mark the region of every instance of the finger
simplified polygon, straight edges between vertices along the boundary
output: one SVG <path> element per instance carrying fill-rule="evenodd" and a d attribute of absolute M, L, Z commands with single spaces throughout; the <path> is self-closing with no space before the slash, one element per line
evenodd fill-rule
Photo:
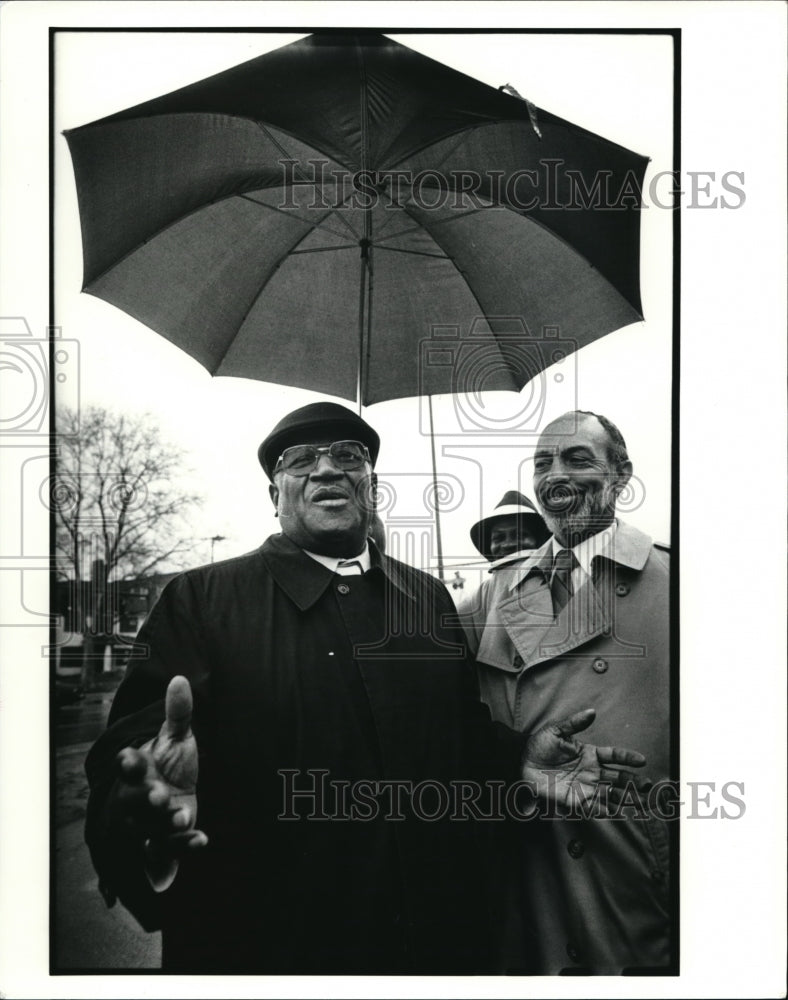
<path fill-rule="evenodd" d="M 192 810 L 187 806 L 181 806 L 174 811 L 171 815 L 171 824 L 174 829 L 179 831 L 188 829 L 192 821 Z"/>
<path fill-rule="evenodd" d="M 170 803 L 171 793 L 169 788 L 162 780 L 154 780 L 150 785 L 147 797 L 148 804 L 156 810 L 162 812 L 168 809 Z"/>
<path fill-rule="evenodd" d="M 145 849 L 151 857 L 159 861 L 168 859 L 177 860 L 189 851 L 205 847 L 208 843 L 208 838 L 204 832 L 199 830 L 190 830 L 178 832 L 165 836 L 150 837 L 146 842 Z"/>
<path fill-rule="evenodd" d="M 126 747 L 117 754 L 116 761 L 116 766 L 122 780 L 130 784 L 142 784 L 148 776 L 149 768 L 149 760 L 146 755 L 131 747 Z"/>
<path fill-rule="evenodd" d="M 169 815 L 173 811 L 170 807 L 170 789 L 160 780 L 155 778 L 138 785 L 126 785 L 119 788 L 117 798 L 119 808 L 127 819 L 134 824 L 161 830 L 166 826 Z"/>
<path fill-rule="evenodd" d="M 173 678 L 168 685 L 165 701 L 165 726 L 167 735 L 176 740 L 181 740 L 187 737 L 190 729 L 193 705 L 192 694 L 188 680 L 180 675 Z"/>
<path fill-rule="evenodd" d="M 646 802 L 641 796 L 639 792 L 631 785 L 625 788 L 618 787 L 613 785 L 608 786 L 607 797 L 608 806 L 621 806 L 634 808 L 637 811 L 644 812 L 646 807 Z"/>
<path fill-rule="evenodd" d="M 593 722 L 596 714 L 594 709 L 590 708 L 574 714 L 559 721 L 553 724 L 553 731 L 558 735 L 564 738 L 567 738 L 588 728 Z"/>
<path fill-rule="evenodd" d="M 628 786 L 636 791 L 638 790 L 638 784 L 636 775 L 632 772 L 625 770 L 616 770 L 608 768 L 602 768 L 600 775 L 600 782 L 622 788 L 624 788 Z"/>
<path fill-rule="evenodd" d="M 193 820 L 193 814 L 188 807 L 173 807 L 171 795 L 164 785 L 157 783 L 143 799 L 138 795 L 135 801 L 127 800 L 125 804 L 124 819 L 126 826 L 137 835 L 160 840 L 190 832 L 189 828 Z"/>
<path fill-rule="evenodd" d="M 597 759 L 601 765 L 619 765 L 631 767 L 641 767 L 645 765 L 646 761 L 646 757 L 642 754 L 636 751 L 614 747 L 596 747 Z"/>

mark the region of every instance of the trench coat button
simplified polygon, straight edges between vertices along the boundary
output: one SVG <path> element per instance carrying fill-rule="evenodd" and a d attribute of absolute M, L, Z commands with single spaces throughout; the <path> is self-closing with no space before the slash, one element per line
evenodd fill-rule
<path fill-rule="evenodd" d="M 579 958 L 579 954 L 577 950 L 572 943 L 568 943 L 566 947 L 566 951 L 568 956 L 573 962 L 577 962 Z"/>
<path fill-rule="evenodd" d="M 520 654 L 516 654 L 513 659 L 513 665 L 517 670 L 521 669 L 524 663 L 523 659 Z"/>
<path fill-rule="evenodd" d="M 619 583 L 616 587 L 616 596 L 623 597 L 628 595 L 630 591 L 630 585 L 625 583 Z"/>
<path fill-rule="evenodd" d="M 567 847 L 568 852 L 572 858 L 577 859 L 581 858 L 585 851 L 585 846 L 581 841 L 573 839 L 569 843 Z"/>
<path fill-rule="evenodd" d="M 340 594 L 345 595 L 350 594 L 350 588 L 346 583 L 342 583 L 337 586 L 337 590 Z"/>
<path fill-rule="evenodd" d="M 652 869 L 650 873 L 651 880 L 656 883 L 661 883 L 664 879 L 664 874 L 662 870 L 656 869 Z"/>
<path fill-rule="evenodd" d="M 609 666 L 608 661 L 602 658 L 596 658 L 592 664 L 592 668 L 596 673 L 601 674 L 607 671 Z"/>

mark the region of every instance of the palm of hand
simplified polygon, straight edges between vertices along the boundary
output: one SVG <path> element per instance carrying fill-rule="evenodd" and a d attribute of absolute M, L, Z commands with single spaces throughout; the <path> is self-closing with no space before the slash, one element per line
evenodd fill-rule
<path fill-rule="evenodd" d="M 595 746 L 563 738 L 549 727 L 538 731 L 529 741 L 523 766 L 523 779 L 532 784 L 538 795 L 567 807 L 592 798 L 598 789 L 602 776 Z"/>
<path fill-rule="evenodd" d="M 604 800 L 620 800 L 622 787 L 635 780 L 633 773 L 620 767 L 642 767 L 646 761 L 644 756 L 637 751 L 612 747 L 599 747 L 572 739 L 574 734 L 588 728 L 594 721 L 595 711 L 588 709 L 555 723 L 548 724 L 531 735 L 526 742 L 522 768 L 523 779 L 531 786 L 538 797 L 566 809 L 591 803 L 601 793 Z"/>

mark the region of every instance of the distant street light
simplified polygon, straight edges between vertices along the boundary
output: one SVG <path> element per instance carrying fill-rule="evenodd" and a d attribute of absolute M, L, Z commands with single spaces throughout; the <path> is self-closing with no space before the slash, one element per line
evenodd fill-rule
<path fill-rule="evenodd" d="M 215 562 L 214 561 L 214 547 L 216 543 L 226 540 L 226 536 L 215 535 L 210 538 L 211 544 L 211 563 Z"/>

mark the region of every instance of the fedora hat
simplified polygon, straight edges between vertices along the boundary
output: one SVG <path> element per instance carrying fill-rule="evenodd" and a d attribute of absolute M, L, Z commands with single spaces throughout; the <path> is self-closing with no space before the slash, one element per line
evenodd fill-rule
<path fill-rule="evenodd" d="M 512 490 L 506 492 L 492 512 L 475 523 L 470 530 L 470 537 L 477 550 L 488 559 L 492 558 L 490 551 L 490 538 L 493 527 L 503 519 L 513 516 L 524 521 L 536 536 L 537 545 L 541 545 L 551 534 L 544 520 L 530 500 L 518 491 Z"/>

